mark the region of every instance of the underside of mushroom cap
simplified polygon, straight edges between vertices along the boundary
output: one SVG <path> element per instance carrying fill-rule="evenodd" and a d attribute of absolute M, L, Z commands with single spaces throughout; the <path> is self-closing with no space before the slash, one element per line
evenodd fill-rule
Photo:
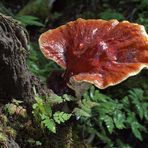
<path fill-rule="evenodd" d="M 93 84 L 97 87 L 101 89 L 117 84 L 121 82 L 131 76 L 138 74 L 144 67 L 148 67 L 148 36 L 143 26 L 138 24 L 130 23 L 127 21 L 119 22 L 116 20 L 104 21 L 106 20 L 90 20 L 78 19 L 78 20 L 71 22 L 56 29 L 50 30 L 42 34 L 39 39 L 40 48 L 46 58 L 54 60 L 58 64 L 62 67 L 66 69 L 65 71 L 64 78 L 68 80 L 71 78 L 79 82 L 85 81 Z"/>

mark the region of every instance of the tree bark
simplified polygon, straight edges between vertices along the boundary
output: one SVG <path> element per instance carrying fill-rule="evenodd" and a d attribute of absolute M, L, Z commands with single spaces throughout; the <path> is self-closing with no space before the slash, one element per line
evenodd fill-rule
<path fill-rule="evenodd" d="M 28 50 L 27 51 L 28 39 L 28 35 L 26 30 L 22 27 L 14 20 L 10 17 L 5 17 L 7 16 L 0 15 L 0 102 L 8 102 L 9 100 L 13 98 L 26 101 L 30 101 L 33 97 L 34 95 L 32 87 L 35 86 L 37 90 L 40 94 L 45 93 L 47 92 L 46 86 L 43 86 L 36 77 L 32 75 L 29 71 L 27 66 L 26 61 Z"/>

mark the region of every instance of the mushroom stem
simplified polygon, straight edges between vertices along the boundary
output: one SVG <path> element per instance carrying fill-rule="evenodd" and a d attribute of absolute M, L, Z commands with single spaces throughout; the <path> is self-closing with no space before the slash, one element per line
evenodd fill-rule
<path fill-rule="evenodd" d="M 59 95 L 68 94 L 72 95 L 74 94 L 73 90 L 70 89 L 67 85 L 68 81 L 65 76 L 65 73 L 64 73 L 60 71 L 53 71 L 51 75 L 49 76 L 47 80 L 47 84 L 48 88 L 53 90 L 54 92 L 55 93 Z"/>
<path fill-rule="evenodd" d="M 79 82 L 75 81 L 72 77 L 69 82 L 68 84 L 67 82 L 67 86 L 72 89 L 75 93 L 75 95 L 78 100 L 81 99 L 81 98 L 85 91 L 86 91 L 90 88 L 91 84 L 86 82 Z"/>

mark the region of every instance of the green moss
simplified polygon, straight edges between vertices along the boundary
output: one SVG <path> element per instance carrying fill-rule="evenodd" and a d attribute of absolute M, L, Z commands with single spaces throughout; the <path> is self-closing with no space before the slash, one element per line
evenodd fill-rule
<path fill-rule="evenodd" d="M 0 143 L 6 143 L 7 141 L 7 137 L 4 133 L 0 132 Z"/>

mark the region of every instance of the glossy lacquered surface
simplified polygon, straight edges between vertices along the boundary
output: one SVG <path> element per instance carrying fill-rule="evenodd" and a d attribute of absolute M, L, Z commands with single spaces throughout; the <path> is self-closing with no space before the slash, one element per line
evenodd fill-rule
<path fill-rule="evenodd" d="M 68 80 L 72 78 L 77 81 L 86 81 L 92 83 L 98 87 L 102 89 L 115 84 L 119 83 L 127 78 L 140 72 L 141 68 L 148 67 L 148 37 L 143 26 L 125 21 L 119 22 L 116 20 L 104 21 L 106 20 L 90 20 L 78 19 L 78 20 L 71 22 L 56 29 L 50 30 L 44 33 L 40 37 L 39 42 L 41 50 L 46 57 L 55 61 L 61 66 L 65 69 L 65 73 L 63 77 Z"/>

